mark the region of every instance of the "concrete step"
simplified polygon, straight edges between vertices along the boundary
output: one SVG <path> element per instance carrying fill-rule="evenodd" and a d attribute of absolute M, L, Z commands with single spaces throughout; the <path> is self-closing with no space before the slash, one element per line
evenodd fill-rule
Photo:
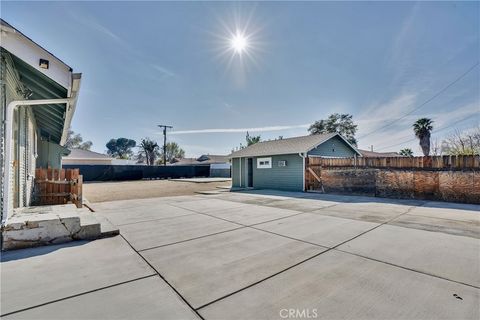
<path fill-rule="evenodd" d="M 119 229 L 112 224 L 109 220 L 86 209 L 88 211 L 79 213 L 80 218 L 81 222 L 82 233 L 79 235 L 79 239 L 93 239 L 114 236 L 119 234 Z"/>
<path fill-rule="evenodd" d="M 101 226 L 101 237 L 108 237 L 115 236 L 120 234 L 119 229 L 118 227 L 117 227 L 106 218 L 102 216 L 98 215 L 96 215 L 96 219 L 100 222 Z"/>
<path fill-rule="evenodd" d="M 75 236 L 76 239 L 85 240 L 89 240 L 99 238 L 101 234 L 101 226 L 99 222 L 95 218 L 87 208 L 87 212 L 80 211 L 78 214 L 80 218 L 80 230 Z"/>
<path fill-rule="evenodd" d="M 75 239 L 75 235 L 81 231 L 81 222 L 76 210 L 76 206 L 66 205 L 60 205 L 58 206 L 53 206 L 31 207 L 19 209 L 14 211 L 14 215 L 9 219 L 2 232 L 3 239 L 2 250 L 18 249 L 36 246 L 61 243 L 70 241 Z"/>
<path fill-rule="evenodd" d="M 2 234 L 3 239 L 2 244 L 2 250 L 8 250 L 25 248 L 37 246 L 62 243 L 74 240 L 91 240 L 118 235 L 119 231 L 112 223 L 105 218 L 92 212 L 87 207 L 77 208 L 73 205 L 67 205 L 44 206 L 23 208 L 15 211 L 13 216 L 8 220 L 7 225 L 3 227 Z"/>

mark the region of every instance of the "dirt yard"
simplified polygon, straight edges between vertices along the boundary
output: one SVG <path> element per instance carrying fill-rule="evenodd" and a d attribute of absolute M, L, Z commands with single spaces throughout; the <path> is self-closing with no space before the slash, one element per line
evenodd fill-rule
<path fill-rule="evenodd" d="M 203 191 L 214 190 L 218 187 L 231 187 L 231 181 L 221 182 L 195 183 L 191 182 L 164 180 L 140 180 L 141 181 L 106 182 L 84 183 L 83 188 L 83 195 L 91 202 L 100 202 L 120 200 L 136 199 L 160 197 L 187 195 L 193 195 L 197 191 Z"/>

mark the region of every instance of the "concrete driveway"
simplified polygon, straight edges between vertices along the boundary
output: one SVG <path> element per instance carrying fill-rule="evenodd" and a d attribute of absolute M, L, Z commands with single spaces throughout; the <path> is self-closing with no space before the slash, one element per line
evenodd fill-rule
<path fill-rule="evenodd" d="M 226 193 L 217 195 L 187 196 L 108 202 L 94 204 L 95 211 L 119 226 L 122 235 L 108 239 L 8 252 L 2 255 L 1 314 L 4 319 L 313 319 L 480 319 L 480 206 L 419 201 L 265 191 Z"/>

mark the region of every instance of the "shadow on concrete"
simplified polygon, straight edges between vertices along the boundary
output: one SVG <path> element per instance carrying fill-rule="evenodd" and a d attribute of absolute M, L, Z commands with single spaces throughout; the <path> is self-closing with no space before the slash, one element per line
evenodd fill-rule
<path fill-rule="evenodd" d="M 285 191 L 266 189 L 243 189 L 241 190 L 232 190 L 232 192 L 243 194 L 262 196 L 270 196 L 279 197 L 278 201 L 283 199 L 281 198 L 291 198 L 317 200 L 338 202 L 345 203 L 369 203 L 394 204 L 412 206 L 419 206 L 428 208 L 449 209 L 453 209 L 473 211 L 480 213 L 480 205 L 460 203 L 435 201 L 416 199 L 405 199 L 385 198 L 369 196 L 350 195 L 340 194 L 328 194 L 313 192 L 303 192 Z"/>
<path fill-rule="evenodd" d="M 5 262 L 19 260 L 42 255 L 48 254 L 52 252 L 66 248 L 75 247 L 83 245 L 90 241 L 72 241 L 70 242 L 61 244 L 42 246 L 31 248 L 20 249 L 8 251 L 1 252 L 0 262 Z"/>

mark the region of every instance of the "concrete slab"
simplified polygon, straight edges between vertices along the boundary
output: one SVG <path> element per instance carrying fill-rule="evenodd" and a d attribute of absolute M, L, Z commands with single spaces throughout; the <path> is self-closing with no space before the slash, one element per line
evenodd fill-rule
<path fill-rule="evenodd" d="M 227 201 L 214 198 L 210 198 L 207 202 L 203 197 L 199 201 L 198 199 L 188 201 L 184 201 L 175 203 L 175 206 L 189 210 L 202 213 L 209 213 L 215 211 L 222 211 L 240 207 L 248 205 L 243 203 Z"/>
<path fill-rule="evenodd" d="M 161 197 L 155 198 L 139 199 L 121 200 L 104 202 L 92 203 L 91 205 L 94 211 L 110 211 L 132 209 L 140 209 L 146 207 L 179 202 L 185 201 L 200 200 L 205 200 L 207 199 L 197 196 L 178 196 L 176 197 Z"/>
<path fill-rule="evenodd" d="M 423 207 L 430 208 L 438 208 L 454 210 L 471 211 L 478 213 L 480 213 L 480 205 L 478 204 L 473 204 L 457 203 L 451 202 L 431 201 L 426 201 Z"/>
<path fill-rule="evenodd" d="M 221 194 L 229 191 L 225 190 L 219 189 L 214 189 L 216 190 L 200 191 L 196 191 L 195 193 L 202 195 L 216 195 Z"/>
<path fill-rule="evenodd" d="M 373 223 L 318 215 L 314 214 L 305 213 L 303 214 L 279 220 L 256 225 L 255 228 L 265 230 L 312 243 L 328 247 L 332 247 L 341 243 L 377 226 L 379 224 Z"/>
<path fill-rule="evenodd" d="M 326 319 L 478 319 L 480 315 L 478 305 L 480 290 L 473 288 L 351 255 L 334 251 L 330 251 L 252 287 L 224 299 L 199 310 L 200 314 L 207 319 L 276 319 L 287 318 L 306 319 L 307 311 L 311 318 Z M 294 316 L 288 318 L 288 312 L 292 308 Z M 463 300 L 457 299 L 454 294 L 460 296 Z"/>
<path fill-rule="evenodd" d="M 244 206 L 233 208 L 226 210 L 217 210 L 208 212 L 209 215 L 244 225 L 251 225 L 294 215 L 301 213 L 297 211 L 283 209 L 254 205 L 244 205 Z"/>
<path fill-rule="evenodd" d="M 412 229 L 388 225 L 384 225 L 337 248 L 338 249 L 419 271 L 467 284 L 480 287 L 480 241 L 474 238 L 452 235 L 443 233 Z"/>
<path fill-rule="evenodd" d="M 232 230 L 241 227 L 240 225 L 203 215 L 199 214 L 192 214 L 178 217 L 142 222 L 120 226 L 120 232 L 136 250 L 142 250 L 150 248 L 174 243 L 229 230 Z"/>
<path fill-rule="evenodd" d="M 294 264 L 325 250 L 324 248 L 319 247 L 256 230 L 246 228 L 183 243 L 145 251 L 141 253 L 165 278 L 170 283 L 196 308 L 230 293 L 252 284 Z M 228 310 L 223 316 L 229 318 Z"/>
<path fill-rule="evenodd" d="M 404 227 L 437 232 L 441 232 L 449 234 L 472 237 L 475 238 L 480 239 L 480 221 L 467 221 L 447 219 L 405 214 L 388 223 L 388 224 Z"/>
<path fill-rule="evenodd" d="M 380 223 L 386 222 L 408 211 L 410 207 L 401 205 L 388 204 L 372 202 L 368 203 L 341 203 L 332 207 L 311 211 L 311 213 L 350 219 L 365 221 L 367 222 Z"/>
<path fill-rule="evenodd" d="M 227 201 L 238 202 L 248 204 L 265 205 L 269 203 L 285 200 L 284 198 L 271 197 L 254 195 L 238 193 L 239 192 L 231 192 L 229 193 L 224 193 L 216 197 L 219 199 Z"/>
<path fill-rule="evenodd" d="M 480 206 L 474 205 L 461 204 L 443 203 L 428 203 L 424 206 L 415 208 L 408 213 L 410 215 L 414 215 L 445 219 L 467 222 L 467 223 L 480 224 Z"/>
<path fill-rule="evenodd" d="M 338 204 L 338 202 L 320 200 L 312 199 L 290 199 L 288 200 L 280 200 L 272 202 L 265 204 L 267 206 L 273 207 L 293 210 L 305 212 L 309 212 L 324 208 L 333 206 Z"/>
<path fill-rule="evenodd" d="M 77 319 L 130 319 L 200 319 L 176 294 L 160 277 L 155 276 L 127 283 L 79 296 L 57 302 L 7 316 L 3 319 L 57 319 L 61 320 L 74 318 Z"/>
<path fill-rule="evenodd" d="M 123 209 L 105 210 L 99 210 L 95 212 L 96 215 L 100 215 L 108 219 L 113 223 L 118 226 L 134 223 L 149 221 L 167 218 L 177 217 L 187 215 L 195 214 L 194 212 L 174 206 L 168 204 L 164 202 L 156 203 L 147 205 L 147 204 L 136 207 L 132 207 Z"/>
<path fill-rule="evenodd" d="M 2 314 L 11 312 L 45 303 L 62 298 L 126 281 L 154 274 L 154 272 L 128 245 L 120 236 L 88 242 L 73 242 L 69 244 L 18 250 L 2 253 L 1 274 L 1 296 Z"/>
<path fill-rule="evenodd" d="M 274 190 L 264 189 L 258 190 L 255 189 L 251 190 L 247 190 L 237 191 L 237 193 L 247 195 L 255 196 L 260 197 L 264 197 L 276 199 L 281 199 L 285 200 L 293 198 L 307 198 L 311 196 L 307 193 L 301 192 L 286 191 Z"/>
<path fill-rule="evenodd" d="M 415 199 L 401 199 L 385 198 L 368 196 L 364 196 L 340 194 L 334 194 L 312 193 L 308 192 L 308 198 L 321 200 L 328 201 L 333 201 L 343 203 L 364 203 L 393 204 L 409 206 L 417 206 L 422 205 L 426 201 Z"/>
<path fill-rule="evenodd" d="M 330 208 L 331 210 L 336 211 L 360 212 L 371 213 L 382 213 L 401 214 L 406 212 L 413 207 L 411 206 L 401 204 L 389 203 L 383 203 L 373 201 L 369 202 L 362 202 L 344 203 L 340 203 L 335 206 Z"/>
<path fill-rule="evenodd" d="M 230 178 L 212 177 L 208 177 L 210 178 L 192 178 L 174 179 L 170 179 L 170 181 L 188 182 L 195 183 L 201 183 L 220 182 L 225 182 L 233 180 Z"/>

